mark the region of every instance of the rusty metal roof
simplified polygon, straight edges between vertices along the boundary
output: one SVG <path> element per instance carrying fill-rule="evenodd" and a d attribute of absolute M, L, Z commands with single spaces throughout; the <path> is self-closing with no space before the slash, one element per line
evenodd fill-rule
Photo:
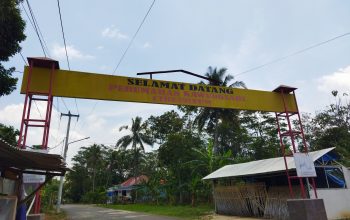
<path fill-rule="evenodd" d="M 44 174 L 60 176 L 64 174 L 68 169 L 65 164 L 62 157 L 60 155 L 52 154 L 41 153 L 28 151 L 17 148 L 7 143 L 0 138 L 0 170 L 11 170 L 20 172 L 25 173 Z"/>

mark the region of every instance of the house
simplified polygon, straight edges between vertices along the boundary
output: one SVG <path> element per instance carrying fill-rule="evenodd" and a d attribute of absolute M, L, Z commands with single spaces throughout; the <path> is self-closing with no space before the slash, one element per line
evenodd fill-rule
<path fill-rule="evenodd" d="M 222 214 L 245 216 L 250 216 L 281 219 L 288 219 L 287 201 L 290 197 L 283 156 L 278 158 L 274 158 L 224 166 L 203 178 L 205 180 L 211 180 L 214 186 L 213 189 L 216 212 Z M 339 158 L 334 147 L 317 151 L 308 152 L 314 163 L 317 175 L 315 179 L 318 198 L 323 198 L 328 218 L 331 219 L 350 217 L 350 191 L 348 187 L 350 186 L 350 173 L 349 168 L 347 168 L 337 162 Z M 296 175 L 296 169 L 293 157 L 287 157 L 287 164 L 291 175 Z M 296 179 L 292 181 L 292 188 L 296 198 L 301 198 L 300 192 L 299 181 Z M 309 198 L 315 198 L 311 184 L 304 182 Z"/>
<path fill-rule="evenodd" d="M 128 179 L 122 183 L 118 185 L 111 187 L 107 190 L 107 196 L 108 198 L 107 203 L 113 203 L 117 201 L 131 201 L 135 198 L 132 198 L 132 191 L 139 188 L 140 185 L 146 182 L 148 182 L 148 177 L 144 175 L 141 175 L 137 177 L 132 177 Z"/>

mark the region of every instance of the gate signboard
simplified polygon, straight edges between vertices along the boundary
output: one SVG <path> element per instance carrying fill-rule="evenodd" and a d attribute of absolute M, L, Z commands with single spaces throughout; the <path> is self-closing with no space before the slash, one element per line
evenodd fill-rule
<path fill-rule="evenodd" d="M 222 108 L 276 112 L 280 112 L 284 110 L 284 104 L 280 93 L 274 92 L 233 88 L 227 87 L 212 86 L 203 84 L 193 84 L 170 81 L 153 80 L 141 78 L 127 77 L 62 70 L 56 70 L 53 81 L 52 96 L 64 97 L 92 99 L 122 101 L 164 104 L 197 106 L 206 107 Z M 50 69 L 33 67 L 29 91 L 46 93 L 49 87 Z M 297 112 L 296 102 L 293 94 L 286 94 L 286 106 L 290 112 Z M 26 90 L 29 67 L 26 67 L 21 90 L 25 94 Z"/>

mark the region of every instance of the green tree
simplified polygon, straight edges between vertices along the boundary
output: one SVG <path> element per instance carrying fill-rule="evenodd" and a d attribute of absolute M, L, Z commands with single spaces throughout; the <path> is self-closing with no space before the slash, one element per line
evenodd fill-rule
<path fill-rule="evenodd" d="M 135 119 L 132 119 L 132 123 L 130 128 L 130 130 L 128 125 L 121 126 L 119 130 L 120 131 L 125 130 L 123 129 L 129 130 L 130 134 L 128 134 L 122 137 L 117 141 L 116 146 L 120 148 L 125 150 L 127 147 L 131 145 L 131 149 L 133 150 L 134 154 L 133 160 L 134 164 L 134 176 L 140 175 L 139 174 L 139 164 L 143 153 L 145 149 L 144 148 L 144 144 L 148 145 L 153 146 L 154 141 L 152 139 L 148 129 L 148 125 L 147 122 L 142 123 L 142 118 L 137 116 Z"/>
<path fill-rule="evenodd" d="M 171 196 L 176 195 L 176 198 L 169 198 L 171 203 L 173 202 L 184 203 L 185 199 L 184 200 L 185 196 L 189 194 L 189 188 L 192 177 L 191 167 L 188 164 L 189 161 L 194 159 L 196 155 L 193 150 L 194 149 L 204 148 L 203 140 L 199 136 L 192 133 L 186 130 L 173 134 L 169 134 L 166 141 L 159 147 L 158 151 L 158 155 L 160 164 L 166 168 L 168 172 L 166 181 L 167 183 L 167 195 L 171 197 Z"/>
<path fill-rule="evenodd" d="M 0 123 L 0 137 L 8 143 L 14 146 L 16 146 L 17 145 L 16 136 L 19 135 L 19 131 L 12 126 L 7 126 L 3 124 Z"/>
<path fill-rule="evenodd" d="M 89 147 L 82 147 L 83 150 L 85 150 L 85 154 L 86 164 L 92 174 L 92 192 L 96 191 L 95 190 L 95 188 L 96 176 L 99 168 L 104 167 L 104 163 L 105 161 L 103 157 L 103 152 L 106 148 L 105 146 L 101 145 L 94 144 Z"/>
<path fill-rule="evenodd" d="M 20 1 L 18 0 L 1 0 L 0 3 L 0 59 L 0 97 L 4 95 L 8 95 L 16 88 L 17 78 L 13 78 L 11 74 L 15 71 L 14 67 L 7 69 L 1 64 L 1 62 L 10 60 L 8 58 L 18 53 L 21 49 L 19 43 L 23 41 L 26 37 L 24 34 L 25 23 L 21 17 L 19 7 L 18 5 Z"/>
<path fill-rule="evenodd" d="M 106 183 L 108 178 L 108 171 L 106 168 L 108 165 L 107 150 L 104 145 L 99 145 L 95 144 L 88 147 L 82 147 L 78 152 L 72 159 L 73 163 L 72 171 L 68 171 L 66 181 L 65 194 L 69 197 L 71 201 L 76 202 L 96 202 L 100 201 L 101 197 L 101 193 L 105 191 L 106 187 Z"/>
<path fill-rule="evenodd" d="M 152 134 L 154 140 L 155 140 L 160 144 L 162 144 L 166 139 L 169 134 L 176 133 L 182 130 L 184 125 L 184 119 L 180 117 L 178 113 L 173 110 L 171 111 L 166 112 L 159 116 L 150 116 L 147 121 L 150 127 L 149 129 Z"/>
<path fill-rule="evenodd" d="M 41 190 L 43 209 L 47 210 L 51 210 L 54 209 L 54 205 L 56 204 L 57 200 L 57 194 L 59 186 L 59 180 L 53 179 L 49 182 L 49 183 L 44 186 L 42 192 Z"/>
<path fill-rule="evenodd" d="M 324 110 L 317 113 L 311 122 L 312 126 L 312 138 L 308 140 L 311 147 L 311 149 L 321 149 L 331 147 L 336 147 L 338 152 L 341 156 L 342 163 L 346 165 L 350 165 L 349 158 L 350 160 L 350 103 L 348 100 L 348 93 L 343 93 L 341 97 L 337 90 L 331 92 L 335 99 L 334 103 L 329 106 Z"/>
<path fill-rule="evenodd" d="M 200 131 L 205 127 L 209 134 L 213 134 L 214 138 L 214 143 L 213 150 L 214 154 L 218 153 L 219 149 L 219 129 L 220 123 L 225 122 L 231 122 L 231 126 L 239 126 L 239 120 L 238 116 L 240 111 L 228 109 L 202 107 L 198 109 L 197 115 L 195 119 L 195 123 L 197 124 Z M 214 86 L 235 87 L 239 87 L 246 88 L 245 84 L 241 81 L 237 81 L 232 83 L 229 82 L 235 78 L 231 75 L 226 75 L 227 69 L 223 68 L 220 69 L 209 67 L 207 73 L 204 75 L 210 79 L 208 85 Z"/>
<path fill-rule="evenodd" d="M 276 123 L 276 119 L 271 113 L 261 112 L 244 111 L 241 118 L 241 122 L 246 129 L 248 133 L 246 140 L 246 153 L 241 156 L 245 156 L 251 160 L 257 160 L 264 159 L 281 156 L 279 139 L 278 134 Z"/>

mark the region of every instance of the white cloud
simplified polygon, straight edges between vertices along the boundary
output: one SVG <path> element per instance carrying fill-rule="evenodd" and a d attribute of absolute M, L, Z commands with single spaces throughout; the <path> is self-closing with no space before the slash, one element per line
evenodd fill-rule
<path fill-rule="evenodd" d="M 23 104 L 11 104 L 6 106 L 2 109 L 0 109 L 0 123 L 2 123 L 8 125 L 14 126 L 15 128 L 19 128 L 21 120 L 23 109 Z"/>
<path fill-rule="evenodd" d="M 145 48 L 151 48 L 152 46 L 149 42 L 145 42 L 143 45 L 143 48 L 147 49 Z"/>
<path fill-rule="evenodd" d="M 103 33 L 101 33 L 103 37 L 109 38 L 126 39 L 128 38 L 128 36 L 120 31 L 120 30 L 113 25 L 111 26 L 106 28 L 101 32 Z"/>
<path fill-rule="evenodd" d="M 326 75 L 323 76 L 318 79 L 317 80 L 318 84 L 317 88 L 321 91 L 329 92 L 333 90 L 337 90 L 343 92 L 349 92 L 350 88 L 350 66 L 347 66 L 347 67 L 339 69 L 339 70 L 333 73 Z"/>
<path fill-rule="evenodd" d="M 106 120 L 105 119 L 94 114 L 92 114 L 87 117 L 87 124 L 89 124 L 89 127 L 94 130 L 99 130 L 104 128 L 106 124 Z"/>
<path fill-rule="evenodd" d="M 87 54 L 85 54 L 80 51 L 73 46 L 75 45 L 67 45 L 67 50 L 68 56 L 70 60 L 74 59 L 79 60 L 90 60 L 95 58 L 94 56 Z M 65 59 L 66 55 L 64 46 L 62 46 L 58 44 L 54 44 L 52 49 L 51 52 L 52 56 L 58 59 Z"/>
<path fill-rule="evenodd" d="M 97 49 L 100 50 L 104 49 L 104 46 L 98 46 Z"/>

